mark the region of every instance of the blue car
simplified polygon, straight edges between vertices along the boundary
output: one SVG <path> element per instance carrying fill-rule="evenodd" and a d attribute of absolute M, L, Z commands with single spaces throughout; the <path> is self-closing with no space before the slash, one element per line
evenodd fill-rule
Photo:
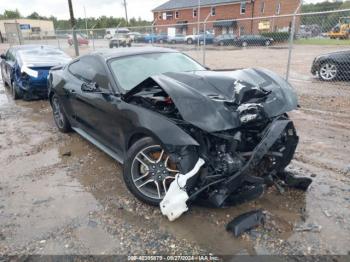
<path fill-rule="evenodd" d="M 157 35 L 153 34 L 146 34 L 145 36 L 144 34 L 143 42 L 148 43 L 152 43 L 153 41 L 153 43 L 157 41 Z"/>
<path fill-rule="evenodd" d="M 13 98 L 18 99 L 22 98 L 27 100 L 47 97 L 48 90 L 47 85 L 47 78 L 49 71 L 52 67 L 68 63 L 72 58 L 56 47 L 37 45 L 24 45 L 22 46 L 15 46 L 8 49 L 5 53 L 0 55 L 1 59 L 1 73 L 2 79 L 5 85 L 10 87 Z"/>

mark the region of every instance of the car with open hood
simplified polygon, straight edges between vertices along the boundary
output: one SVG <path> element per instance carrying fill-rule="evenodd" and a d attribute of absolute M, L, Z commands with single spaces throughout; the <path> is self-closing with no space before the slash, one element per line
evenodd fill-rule
<path fill-rule="evenodd" d="M 68 63 L 72 58 L 56 47 L 43 45 L 22 45 L 20 46 L 14 46 L 10 48 L 3 54 L 1 54 L 1 73 L 4 84 L 11 88 L 11 93 L 14 99 L 24 98 L 27 99 L 47 97 L 48 92 L 47 85 L 47 77 L 51 68 L 58 65 L 62 65 Z"/>
<path fill-rule="evenodd" d="M 67 65 L 53 68 L 49 76 L 49 97 L 53 110 L 54 119 L 59 130 L 63 132 L 75 131 L 105 152 L 117 161 L 123 164 L 123 176 L 127 187 L 137 198 L 149 204 L 159 205 L 163 213 L 172 221 L 187 210 L 187 205 L 194 202 L 203 203 L 208 206 L 220 207 L 236 203 L 241 196 L 261 195 L 266 185 L 273 185 L 276 181 L 285 179 L 282 173 L 293 157 L 298 141 L 295 128 L 287 113 L 297 108 L 297 97 L 290 84 L 273 72 L 263 69 L 247 69 L 231 71 L 211 71 L 184 54 L 171 49 L 159 48 L 128 48 L 110 52 L 97 52 L 77 58 Z"/>

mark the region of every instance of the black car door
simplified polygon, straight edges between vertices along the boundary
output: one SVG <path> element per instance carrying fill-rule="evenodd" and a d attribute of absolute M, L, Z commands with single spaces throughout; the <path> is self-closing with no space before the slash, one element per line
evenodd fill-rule
<path fill-rule="evenodd" d="M 347 78 L 350 74 L 350 51 L 348 51 L 338 56 L 338 62 L 340 66 L 339 71 L 340 69 L 340 75 L 344 74 Z"/>
<path fill-rule="evenodd" d="M 121 132 L 121 126 L 124 119 L 119 109 L 121 100 L 119 96 L 113 93 L 107 69 L 102 60 L 95 56 L 89 55 L 81 58 L 76 65 L 72 64 L 69 69 L 79 84 L 75 85 L 74 91 L 71 95 L 71 103 L 75 114 L 75 118 L 80 127 L 86 132 L 105 146 L 111 149 L 121 157 L 123 153 L 123 145 L 121 144 L 123 140 Z M 98 88 L 95 90 L 92 88 Z"/>

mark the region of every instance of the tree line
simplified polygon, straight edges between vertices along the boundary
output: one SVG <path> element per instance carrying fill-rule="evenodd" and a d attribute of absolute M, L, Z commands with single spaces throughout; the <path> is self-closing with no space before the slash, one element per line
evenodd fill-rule
<path fill-rule="evenodd" d="M 347 12 L 338 12 L 326 14 L 312 15 L 306 15 L 302 16 L 301 21 L 301 25 L 316 25 L 320 26 L 323 32 L 327 32 L 337 25 L 340 17 L 350 17 L 350 12 L 346 11 Z M 343 1 L 329 2 L 327 1 L 319 3 L 313 4 L 307 4 L 303 5 L 301 11 L 302 13 L 317 12 L 329 11 L 336 10 L 350 9 L 350 0 L 345 0 L 347 1 Z"/>
<path fill-rule="evenodd" d="M 105 16 L 101 16 L 97 18 L 92 17 L 84 18 L 77 18 L 75 21 L 77 29 L 85 29 L 87 23 L 87 28 L 93 28 L 97 29 L 102 28 L 108 28 L 120 26 L 120 27 L 131 26 L 131 27 L 136 26 L 144 26 L 151 25 L 151 22 L 144 20 L 139 17 L 138 19 L 134 18 L 129 19 L 128 24 L 125 18 L 116 18 L 111 16 L 109 17 Z M 0 15 L 0 19 L 16 19 L 23 18 L 34 19 L 49 20 L 53 21 L 56 30 L 64 30 L 71 29 L 71 25 L 70 20 L 59 19 L 54 16 L 45 17 L 47 16 L 42 16 L 35 12 L 27 16 L 22 16 L 18 9 L 14 10 L 6 10 Z"/>

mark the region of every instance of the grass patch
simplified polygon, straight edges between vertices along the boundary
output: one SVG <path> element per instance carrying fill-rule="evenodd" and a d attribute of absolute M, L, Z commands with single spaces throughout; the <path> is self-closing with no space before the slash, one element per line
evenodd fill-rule
<path fill-rule="evenodd" d="M 309 38 L 311 39 L 301 39 L 295 40 L 295 44 L 310 45 L 350 45 L 350 40 L 348 39 L 344 40 L 334 39 L 315 39 Z"/>

